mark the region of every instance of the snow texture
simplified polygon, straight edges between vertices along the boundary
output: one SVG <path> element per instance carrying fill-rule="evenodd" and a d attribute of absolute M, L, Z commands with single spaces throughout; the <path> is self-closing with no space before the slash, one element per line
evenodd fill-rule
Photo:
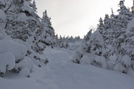
<path fill-rule="evenodd" d="M 11 40 L 11 37 L 9 36 L 5 33 L 5 29 L 2 29 L 2 27 L 0 27 L 0 40 Z"/>
<path fill-rule="evenodd" d="M 6 1 L 4 0 L 0 0 L 0 4 L 5 5 L 6 3 Z"/>
<path fill-rule="evenodd" d="M 17 61 L 23 59 L 27 52 L 27 48 L 23 45 L 19 44 L 9 40 L 0 40 L 0 53 L 8 52 L 12 53 L 15 57 L 16 62 Z"/>
<path fill-rule="evenodd" d="M 28 68 L 22 68 L 20 72 L 19 71 L 19 75 L 27 77 L 30 75 L 30 72 Z"/>
<path fill-rule="evenodd" d="M 128 30 L 132 28 L 134 28 L 134 17 L 127 26 L 127 30 Z"/>
<path fill-rule="evenodd" d="M 1 53 L 0 56 L 0 72 L 4 73 L 5 74 L 7 70 L 12 70 L 15 66 L 15 58 L 13 54 L 9 52 L 4 52 L 6 53 Z"/>
<path fill-rule="evenodd" d="M 0 81 L 1 89 L 89 89 L 87 88 L 96 89 L 133 89 L 134 85 L 133 86 L 134 80 L 133 76 L 128 75 L 113 71 L 95 67 L 96 66 L 88 65 L 80 65 L 72 63 L 70 60 L 73 55 L 74 52 L 69 50 L 58 48 L 52 49 L 48 47 L 47 46 L 46 51 L 44 51 L 45 56 L 50 59 L 48 64 L 45 66 L 40 67 L 40 68 L 36 66 L 33 66 L 33 72 L 31 73 L 29 78 L 26 78 L 27 75 L 29 75 L 29 72 L 27 68 L 25 68 L 22 70 L 21 70 L 19 75 L 10 73 L 6 75 L 6 76 L 2 78 L 0 76 Z M 7 85 L 8 83 L 8 87 Z"/>
<path fill-rule="evenodd" d="M 0 9 L 0 26 L 4 29 L 5 28 L 6 20 L 6 15 L 4 11 Z"/>
<path fill-rule="evenodd" d="M 127 68 L 131 66 L 131 59 L 128 55 L 124 55 L 122 58 L 121 63 L 127 67 Z"/>
<path fill-rule="evenodd" d="M 26 14 L 24 13 L 20 13 L 19 15 L 18 13 L 17 21 L 20 22 L 25 22 L 26 24 L 27 19 L 28 21 Z"/>
<path fill-rule="evenodd" d="M 92 54 L 88 54 L 87 52 L 87 54 L 83 56 L 81 60 L 81 64 L 92 64 L 94 59 L 94 55 Z"/>
<path fill-rule="evenodd" d="M 29 74 L 31 70 L 32 71 L 33 66 L 33 62 L 32 61 L 29 57 L 25 57 L 24 60 L 21 61 L 15 65 L 15 69 L 18 71 L 24 69 L 22 68 L 27 68 L 29 70 Z"/>
<path fill-rule="evenodd" d="M 28 11 L 29 13 L 33 13 L 35 11 L 29 6 L 28 2 L 24 1 L 22 9 L 24 11 Z"/>
<path fill-rule="evenodd" d="M 104 45 L 104 41 L 102 36 L 99 31 L 95 31 L 91 36 L 91 38 L 89 38 L 93 41 L 96 40 L 100 42 L 100 45 Z"/>
<path fill-rule="evenodd" d="M 5 22 L 6 20 L 6 15 L 4 11 L 0 9 L 0 19 Z"/>

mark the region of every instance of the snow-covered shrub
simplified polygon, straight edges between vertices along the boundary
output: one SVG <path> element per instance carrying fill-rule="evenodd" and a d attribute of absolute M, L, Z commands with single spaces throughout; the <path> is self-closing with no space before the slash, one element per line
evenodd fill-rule
<path fill-rule="evenodd" d="M 81 60 L 81 64 L 89 64 L 100 67 L 105 68 L 107 68 L 107 64 L 106 60 L 103 56 L 99 56 L 89 53 L 88 53 L 82 57 Z"/>
<path fill-rule="evenodd" d="M 12 42 L 14 41 L 8 36 L 7 35 L 4 31 L 6 30 L 1 28 L 0 31 L 1 32 L 0 35 L 0 75 L 3 76 L 5 75 L 7 71 L 15 70 L 19 70 L 18 72 L 23 68 L 21 67 L 28 68 L 30 72 L 31 70 L 32 72 L 33 64 L 32 60 L 28 57 L 26 57 L 27 51 L 28 50 L 30 50 L 30 46 L 29 48 L 26 44 L 24 45 L 16 42 Z"/>
<path fill-rule="evenodd" d="M 107 60 L 108 66 L 108 68 L 111 70 L 113 70 L 116 63 L 117 57 L 115 54 L 110 56 L 108 62 Z"/>
<path fill-rule="evenodd" d="M 128 72 L 127 71 L 125 67 L 120 63 L 118 63 L 114 66 L 114 70 L 117 71 L 124 73 Z"/>
<path fill-rule="evenodd" d="M 86 51 L 86 45 L 85 44 L 81 44 L 81 45 L 77 50 L 73 56 L 72 61 L 76 63 L 80 63 L 81 58 L 85 55 Z"/>
<path fill-rule="evenodd" d="M 134 73 L 134 71 L 132 69 L 132 63 L 131 59 L 128 55 L 124 55 L 121 59 L 119 57 L 120 61 L 119 60 L 115 63 L 118 63 L 114 66 L 114 70 L 117 71 L 128 74 Z M 132 71 L 133 71 L 133 72 L 132 73 Z"/>
<path fill-rule="evenodd" d="M 99 66 L 103 68 L 107 68 L 107 64 L 106 60 L 104 56 L 99 56 L 95 55 L 94 61 L 93 61 L 96 66 Z"/>
<path fill-rule="evenodd" d="M 10 52 L 3 52 L 5 53 L 1 53 L 0 56 L 0 76 L 4 76 L 6 72 L 6 71 L 11 70 L 15 67 L 15 59 L 14 55 Z"/>
<path fill-rule="evenodd" d="M 27 52 L 27 49 L 24 45 L 16 43 L 10 40 L 0 40 L 0 64 L 1 62 L 0 67 L 1 70 L 0 70 L 2 74 L 5 74 L 7 70 L 8 71 L 14 69 L 19 71 L 23 68 L 21 67 L 25 67 L 29 69 L 29 71 L 31 71 L 33 66 L 32 60 L 30 58 L 26 57 L 25 56 Z"/>
<path fill-rule="evenodd" d="M 77 50 L 73 56 L 72 61 L 75 63 L 79 63 L 80 60 L 82 56 Z"/>
<path fill-rule="evenodd" d="M 127 55 L 125 55 L 122 57 L 121 64 L 125 66 L 126 68 L 131 67 L 131 58 Z"/>
<path fill-rule="evenodd" d="M 30 71 L 28 72 L 32 72 L 33 67 L 33 63 L 31 59 L 29 57 L 25 57 L 24 60 L 23 60 L 18 63 L 16 63 L 15 68 L 16 71 L 18 72 L 22 70 L 24 68 L 26 68 Z"/>
<path fill-rule="evenodd" d="M 99 31 L 96 31 L 91 35 L 90 40 L 85 43 L 81 43 L 83 44 L 79 47 L 75 53 L 75 56 L 74 54 L 72 61 L 73 59 L 73 62 L 85 64 L 91 64 L 99 67 L 106 68 L 107 68 L 107 64 L 106 59 L 104 56 L 106 52 L 104 45 L 104 41 L 102 36 Z"/>
<path fill-rule="evenodd" d="M 30 72 L 28 68 L 24 67 L 24 69 L 23 67 L 19 73 L 20 75 L 26 77 L 30 77 Z"/>
<path fill-rule="evenodd" d="M 94 55 L 92 54 L 87 53 L 82 57 L 80 62 L 82 63 L 80 64 L 93 64 L 94 59 Z"/>
<path fill-rule="evenodd" d="M 104 46 L 104 40 L 102 36 L 99 31 L 95 31 L 91 36 L 90 41 L 88 42 L 90 46 L 90 52 L 97 55 L 102 56 L 104 56 L 106 52 L 106 50 Z"/>
<path fill-rule="evenodd" d="M 26 54 L 27 53 L 27 49 L 24 45 L 16 43 L 12 41 L 8 40 L 0 40 L 0 53 L 9 52 L 10 52 L 15 56 L 15 60 L 16 62 L 22 60 Z"/>
<path fill-rule="evenodd" d="M 48 61 L 48 59 L 44 57 L 45 58 L 41 58 L 40 55 L 41 54 L 39 54 L 32 50 L 32 49 L 28 42 L 18 42 L 21 44 L 25 45 L 27 48 L 27 52 L 26 56 L 30 58 L 33 62 L 34 64 L 38 66 L 39 64 L 40 66 L 42 62 L 44 65 L 47 59 Z"/>

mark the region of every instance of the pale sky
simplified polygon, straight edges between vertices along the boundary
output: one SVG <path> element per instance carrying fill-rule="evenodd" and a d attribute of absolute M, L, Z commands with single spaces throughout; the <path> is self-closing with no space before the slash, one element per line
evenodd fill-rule
<path fill-rule="evenodd" d="M 111 14 L 111 8 L 113 8 L 114 13 L 117 14 L 118 5 L 120 0 L 34 0 L 36 1 L 37 9 L 39 16 L 42 17 L 42 13 L 46 10 L 47 10 L 48 16 L 52 18 L 51 19 L 52 25 L 55 30 L 55 33 L 59 35 L 66 36 L 72 36 L 74 37 L 79 35 L 80 37 L 84 37 L 90 29 L 88 28 L 92 28 L 97 26 L 99 18 L 101 17 L 104 18 L 105 14 Z M 132 5 L 132 1 L 134 0 L 125 0 L 125 4 L 127 7 L 131 7 Z"/>

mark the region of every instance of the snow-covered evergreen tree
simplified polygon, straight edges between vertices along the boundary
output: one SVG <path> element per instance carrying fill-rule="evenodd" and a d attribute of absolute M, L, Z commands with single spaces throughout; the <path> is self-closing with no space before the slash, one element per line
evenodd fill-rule
<path fill-rule="evenodd" d="M 76 51 L 72 58 L 72 60 L 75 64 L 76 63 L 80 64 L 81 59 L 85 54 L 87 50 L 86 48 L 88 48 L 85 46 L 88 46 L 84 43 L 82 43 L 78 49 Z"/>
<path fill-rule="evenodd" d="M 91 29 L 84 38 L 85 43 L 86 42 L 90 40 L 90 37 L 92 33 L 92 29 Z"/>
<path fill-rule="evenodd" d="M 47 16 L 47 12 L 46 10 L 43 14 L 42 23 L 43 27 L 43 31 L 41 35 L 41 40 L 40 41 L 46 45 L 49 46 L 50 45 L 54 45 L 54 39 L 55 33 L 53 27 L 51 25 L 50 19 L 52 19 Z"/>
<path fill-rule="evenodd" d="M 87 63 L 98 66 L 105 68 L 107 68 L 107 65 L 105 57 L 104 58 L 106 51 L 104 45 L 104 41 L 102 36 L 99 31 L 96 31 L 91 35 L 90 40 L 89 39 L 86 43 L 82 43 L 81 45 L 75 53 L 72 60 L 74 60 L 72 61 L 76 63 L 89 64 Z M 89 56 L 89 60 L 88 58 Z"/>
<path fill-rule="evenodd" d="M 30 77 L 30 72 L 31 72 L 33 67 L 33 63 L 31 59 L 30 58 L 25 56 L 27 52 L 27 48 L 23 45 L 18 43 L 13 42 L 11 38 L 5 33 L 5 28 L 4 30 L 1 26 L 0 29 L 0 76 L 4 76 L 8 70 L 9 71 L 15 70 L 16 72 L 21 73 L 23 69 L 23 72 L 27 71 L 24 76 Z"/>
<path fill-rule="evenodd" d="M 85 45 L 86 45 L 84 49 L 78 50 L 75 53 L 72 60 L 73 60 L 73 62 L 85 64 L 90 64 L 101 67 L 106 68 L 124 73 L 133 75 L 134 71 L 133 64 L 134 55 L 133 48 L 134 43 L 133 40 L 133 22 L 132 17 L 133 19 L 132 13 L 125 7 L 124 3 L 125 2 L 121 0 L 119 4 L 120 8 L 118 11 L 120 13 L 116 15 L 115 16 L 112 9 L 112 14 L 110 18 L 109 15 L 106 14 L 103 22 L 102 18 L 100 18 L 97 29 L 99 31 L 96 31 L 91 35 L 90 40 L 85 43 Z M 80 48 L 84 47 L 82 46 L 82 44 Z M 104 21 L 104 25 L 103 23 Z"/>
<path fill-rule="evenodd" d="M 33 63 L 36 65 L 41 66 L 41 64 L 45 64 L 45 59 L 40 58 L 38 53 L 40 53 L 41 52 L 35 53 L 35 51 L 37 52 L 39 48 L 37 44 L 41 38 L 40 37 L 42 30 L 41 21 L 40 23 L 39 17 L 32 8 L 31 0 L 1 0 L 0 9 L 0 49 L 0 57 L 1 55 L 0 64 L 0 75 L 3 76 L 7 71 L 11 71 L 14 70 L 19 73 L 25 74 L 25 76 L 30 77 L 30 73 L 32 70 Z M 7 35 L 7 34 L 11 36 L 13 39 L 13 40 L 8 36 Z M 37 50 L 35 49 L 36 47 L 37 49 Z"/>
<path fill-rule="evenodd" d="M 97 30 L 101 31 L 100 32 L 101 34 L 104 28 L 104 26 L 102 18 L 100 18 Z"/>
<path fill-rule="evenodd" d="M 33 35 L 34 32 L 35 34 L 36 29 L 40 26 L 38 25 L 39 21 L 39 17 L 32 8 L 31 9 L 30 3 L 29 1 L 21 0 L 17 1 L 19 0 L 9 0 L 7 6 L 8 4 L 8 9 L 6 10 L 7 20 L 6 26 L 5 29 L 6 27 L 6 32 L 14 39 L 19 39 L 25 41 L 31 36 Z"/>
<path fill-rule="evenodd" d="M 33 0 L 33 3 L 29 5 L 34 9 L 35 12 L 37 9 L 35 0 Z"/>
<path fill-rule="evenodd" d="M 104 20 L 104 25 L 105 29 L 109 29 L 110 27 L 111 20 L 110 19 L 108 14 L 106 14 Z"/>

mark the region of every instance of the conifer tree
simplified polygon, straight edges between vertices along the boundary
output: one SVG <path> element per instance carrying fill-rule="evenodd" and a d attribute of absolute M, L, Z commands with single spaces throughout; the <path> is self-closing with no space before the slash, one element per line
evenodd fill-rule
<path fill-rule="evenodd" d="M 91 35 L 90 40 L 85 43 L 85 45 L 86 45 L 84 49 L 77 50 L 73 57 L 73 62 L 77 63 L 90 64 L 101 67 L 106 68 L 124 73 L 133 75 L 134 71 L 133 65 L 131 59 L 133 60 L 134 58 L 134 53 L 133 49 L 134 45 L 133 38 L 133 28 L 134 20 L 132 20 L 133 17 L 131 12 L 126 7 L 124 4 L 124 0 L 121 0 L 119 3 L 119 7 L 120 9 L 118 10 L 119 14 L 115 15 L 114 14 L 112 9 L 112 14 L 109 18 L 109 15 L 106 14 L 103 22 L 102 18 L 100 18 L 99 23 L 97 29 L 99 32 L 96 31 Z M 79 48 L 83 48 L 82 44 Z M 103 23 L 104 21 L 104 25 Z"/>
<path fill-rule="evenodd" d="M 38 22 L 39 24 L 39 17 L 31 7 L 28 1 L 22 0 L 13 0 L 13 2 L 9 2 L 9 7 L 6 12 L 7 16 L 6 32 L 13 38 L 15 39 L 19 39 L 25 41 L 31 36 L 34 34 L 32 33 L 36 33 L 34 31 L 39 27 Z"/>
<path fill-rule="evenodd" d="M 104 26 L 102 18 L 100 18 L 99 23 L 97 29 L 98 30 L 99 30 L 101 34 L 104 29 Z"/>
<path fill-rule="evenodd" d="M 90 37 L 92 33 L 92 29 L 91 29 L 84 38 L 85 42 L 89 41 L 90 39 Z"/>
<path fill-rule="evenodd" d="M 108 14 L 106 14 L 104 20 L 104 25 L 105 29 L 109 29 L 110 28 L 110 24 L 111 22 Z"/>
<path fill-rule="evenodd" d="M 43 30 L 42 34 L 41 35 L 41 42 L 47 45 L 47 46 L 55 44 L 54 43 L 54 39 L 55 33 L 53 27 L 51 25 L 50 19 L 52 19 L 47 16 L 47 12 L 46 10 L 43 14 L 42 22 Z"/>

